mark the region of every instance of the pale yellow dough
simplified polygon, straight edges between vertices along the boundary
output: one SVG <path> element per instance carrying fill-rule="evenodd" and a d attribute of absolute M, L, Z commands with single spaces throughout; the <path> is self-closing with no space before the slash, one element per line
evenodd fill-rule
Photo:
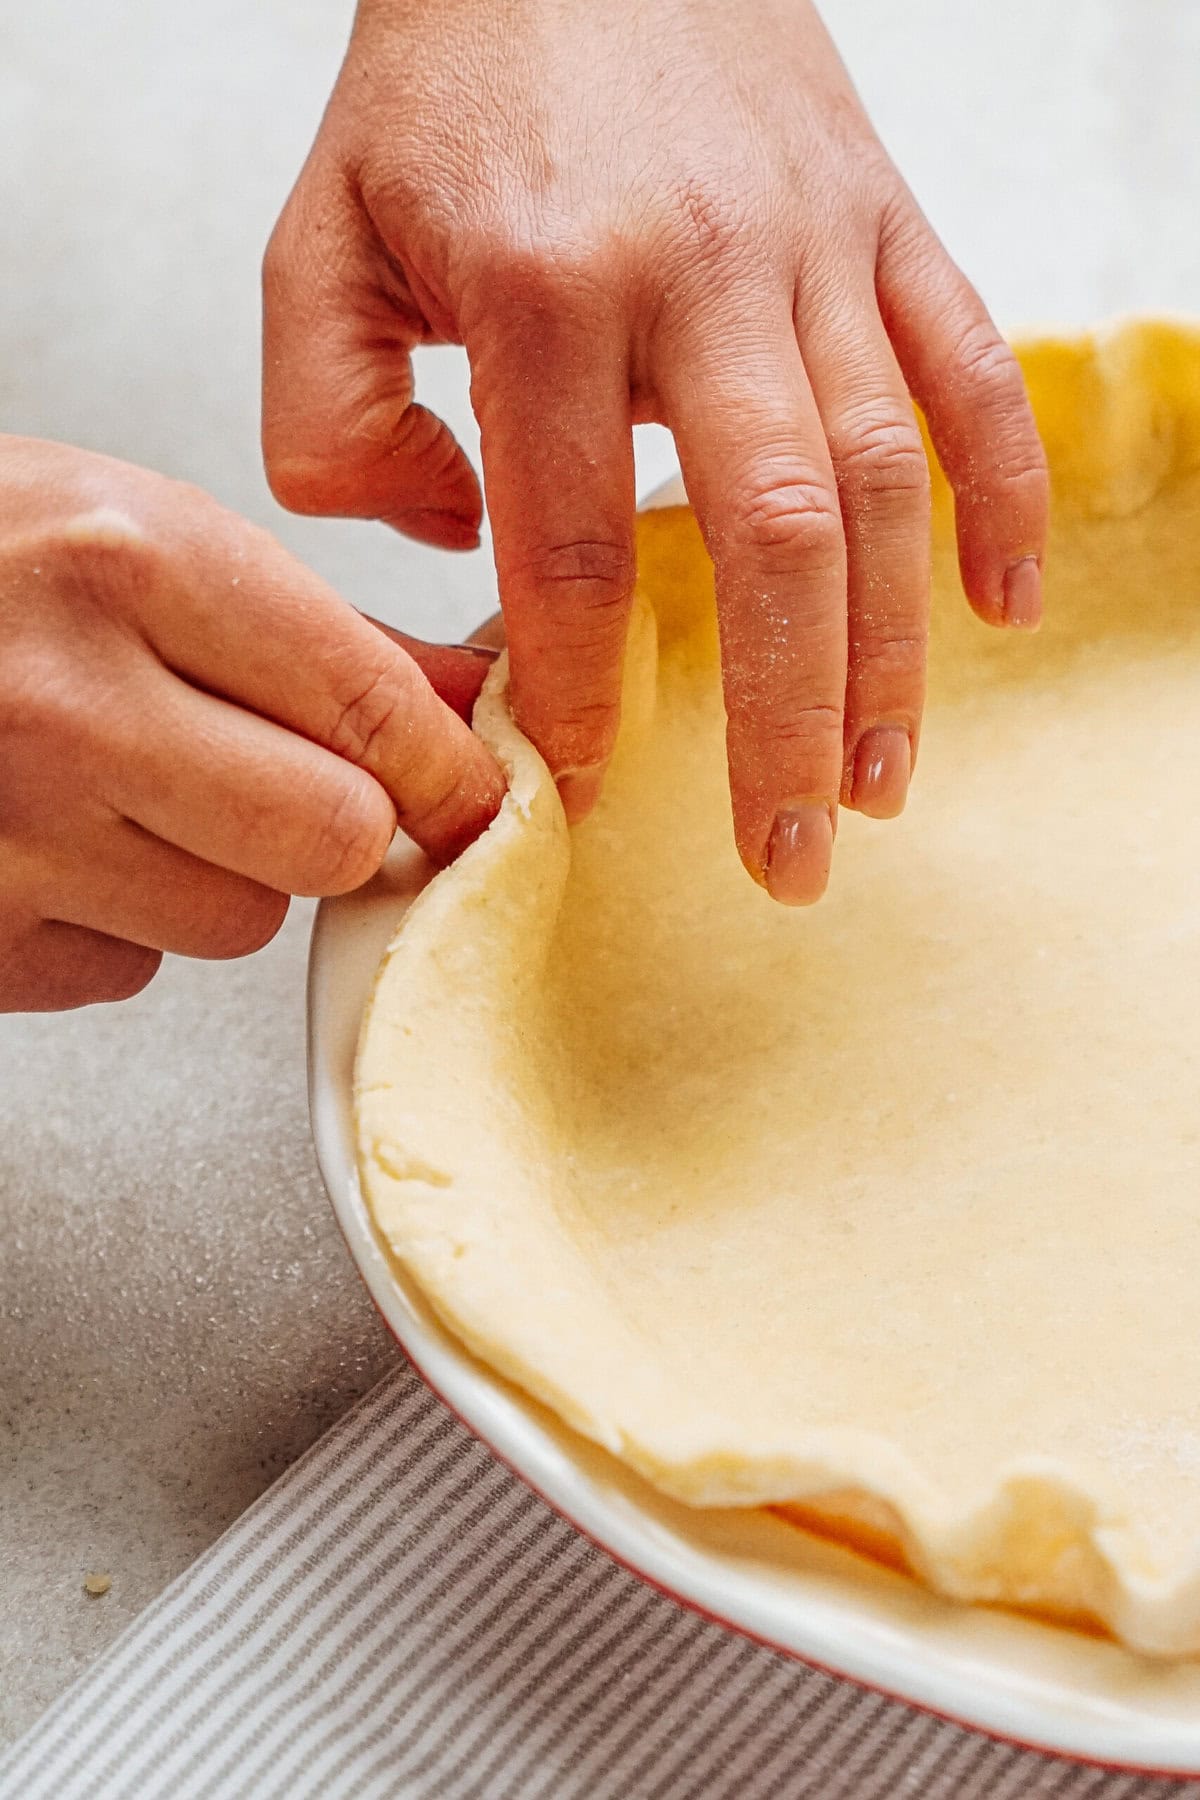
<path fill-rule="evenodd" d="M 830 895 L 813 910 L 780 909 L 744 874 L 732 846 L 710 573 L 688 513 L 652 513 L 641 522 L 641 579 L 619 752 L 597 813 L 570 835 L 544 766 L 509 721 L 498 667 L 475 722 L 512 772 L 512 790 L 494 827 L 412 907 L 390 949 L 367 1014 L 356 1071 L 361 1175 L 379 1230 L 447 1323 L 479 1354 L 673 1495 L 707 1505 L 802 1502 L 820 1514 L 873 1523 L 939 1591 L 1086 1616 L 1152 1654 L 1200 1652 L 1200 334 L 1160 323 L 1022 351 L 1056 479 L 1045 629 L 1035 638 L 991 631 L 971 617 L 958 590 L 948 495 L 935 489 L 936 597 L 929 705 L 916 780 L 904 819 L 883 826 L 843 812 Z"/>

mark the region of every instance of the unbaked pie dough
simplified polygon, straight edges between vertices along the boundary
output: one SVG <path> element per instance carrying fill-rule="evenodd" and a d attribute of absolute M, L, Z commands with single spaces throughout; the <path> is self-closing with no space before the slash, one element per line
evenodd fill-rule
<path fill-rule="evenodd" d="M 928 712 L 909 809 L 893 824 L 842 814 L 830 894 L 813 910 L 783 910 L 749 880 L 735 855 L 727 793 L 710 570 L 688 512 L 645 515 L 621 744 L 598 811 L 570 835 L 546 769 L 509 720 L 500 665 L 478 706 L 475 727 L 510 769 L 512 790 L 494 826 L 410 908 L 390 948 L 366 1015 L 356 1072 L 361 1178 L 380 1233 L 446 1322 L 475 1352 L 673 1496 L 708 1507 L 771 1504 L 896 1557 L 942 1594 L 1018 1605 L 1096 1624 L 1152 1654 L 1200 1652 L 1200 333 L 1183 326 L 1138 324 L 1095 339 L 1037 342 L 1021 352 L 1055 476 L 1045 629 L 1036 638 L 993 632 L 972 618 L 957 588 L 949 498 L 937 477 L 934 632 Z"/>

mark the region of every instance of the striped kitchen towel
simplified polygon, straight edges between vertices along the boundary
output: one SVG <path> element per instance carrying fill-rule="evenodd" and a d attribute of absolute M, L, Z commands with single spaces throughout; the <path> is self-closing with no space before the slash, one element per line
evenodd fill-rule
<path fill-rule="evenodd" d="M 343 1419 L 158 1600 L 0 1763 L 3 1800 L 392 1800 L 769 1800 L 1200 1800 L 1200 1783 L 1115 1775 L 995 1743 L 796 1664 L 686 1612 L 613 1563 L 523 1487 L 404 1366 Z"/>

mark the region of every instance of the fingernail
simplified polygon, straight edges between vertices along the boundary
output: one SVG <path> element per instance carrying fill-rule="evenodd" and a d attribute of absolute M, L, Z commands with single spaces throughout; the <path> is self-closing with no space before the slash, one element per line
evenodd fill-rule
<path fill-rule="evenodd" d="M 1003 613 L 1005 624 L 1011 628 L 1036 630 L 1042 619 L 1042 583 L 1041 574 L 1036 557 L 1028 556 L 1013 563 L 1006 571 L 1003 584 Z"/>
<path fill-rule="evenodd" d="M 580 821 L 590 813 L 599 797 L 603 782 L 603 771 L 591 768 L 583 768 L 562 772 L 557 779 L 557 788 L 564 807 L 568 823 L 573 824 Z"/>
<path fill-rule="evenodd" d="M 875 819 L 889 819 L 898 816 L 905 805 L 911 774 L 911 747 L 908 733 L 902 727 L 876 727 L 864 733 L 855 750 L 850 801 L 855 810 Z"/>
<path fill-rule="evenodd" d="M 461 642 L 452 647 L 457 651 L 466 653 L 490 663 L 495 662 L 501 653 L 498 649 L 489 646 L 467 642 Z"/>
<path fill-rule="evenodd" d="M 833 827 L 829 807 L 820 801 L 796 801 L 787 804 L 777 813 L 769 839 L 765 883 L 772 898 L 786 905 L 807 905 L 819 900 L 827 886 L 833 852 Z"/>

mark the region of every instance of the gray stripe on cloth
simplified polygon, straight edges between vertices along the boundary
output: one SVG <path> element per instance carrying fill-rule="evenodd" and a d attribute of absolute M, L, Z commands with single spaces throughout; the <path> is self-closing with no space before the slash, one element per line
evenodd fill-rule
<path fill-rule="evenodd" d="M 744 1706 L 739 1713 L 730 1712 L 723 1732 L 710 1741 L 703 1751 L 686 1758 L 676 1768 L 662 1790 L 672 1796 L 672 1800 L 701 1800 L 711 1783 L 731 1784 L 735 1772 L 743 1784 L 761 1775 L 773 1760 L 779 1739 L 777 1727 L 783 1678 L 781 1672 L 778 1677 L 761 1685 L 758 1707 Z"/>
<path fill-rule="evenodd" d="M 1076 1771 L 1072 1777 L 1070 1786 L 1060 1784 L 1047 1790 L 1052 1797 L 1062 1795 L 1069 1796 L 1069 1800 L 1096 1800 L 1102 1789 L 1102 1784 L 1110 1778 L 1104 1770 L 1091 1770 Z M 1116 1787 L 1109 1787 L 1113 1800 L 1122 1800 L 1120 1789 Z"/>
<path fill-rule="evenodd" d="M 707 1621 L 700 1620 L 687 1646 L 695 1652 L 675 1666 L 663 1659 L 644 1682 L 643 1703 L 620 1721 L 624 1728 L 620 1736 L 612 1737 L 622 1696 L 615 1696 L 608 1710 L 601 1714 L 575 1749 L 568 1771 L 581 1780 L 589 1774 L 597 1792 L 603 1790 L 612 1773 L 647 1735 L 647 1711 L 652 1709 L 662 1717 L 724 1650 L 726 1644 L 712 1632 Z M 555 1776 L 550 1777 L 531 1795 L 512 1780 L 500 1800 L 515 1800 L 524 1793 L 525 1800 L 552 1800 Z M 658 1686 L 667 1675 L 673 1676 L 671 1684 L 661 1695 Z M 589 1771 L 587 1767 L 589 1758 L 599 1753 L 601 1760 Z"/>
<path fill-rule="evenodd" d="M 443 1759 L 436 1744 L 425 1735 L 434 1714 L 428 1713 L 397 1740 L 394 1734 L 404 1718 L 404 1707 L 397 1702 L 378 1723 L 369 1740 L 369 1747 L 381 1751 L 345 1791 L 345 1800 L 359 1800 L 359 1795 L 371 1792 L 389 1768 L 403 1768 L 407 1780 L 419 1786 L 434 1785 L 433 1765 Z M 597 1618 L 589 1614 L 563 1646 L 557 1661 L 568 1662 L 587 1643 L 596 1625 L 606 1625 L 615 1613 L 628 1612 L 632 1624 L 647 1616 L 645 1608 L 637 1609 L 635 1597 L 618 1582 L 594 1578 L 591 1592 L 584 1596 L 585 1607 L 603 1594 L 603 1604 Z M 476 1711 L 504 1689 L 504 1684 L 493 1675 L 481 1693 L 470 1697 L 471 1711 Z M 504 1695 L 506 1712 L 510 1701 L 517 1716 L 522 1702 L 527 1703 L 535 1689 L 528 1683 L 514 1696 Z M 467 1673 L 480 1676 L 493 1662 L 486 1648 Z M 460 1725 L 468 1698 L 464 1689 L 464 1706 L 448 1724 L 460 1742 L 456 1728 Z M 580 1608 L 570 1606 L 571 1619 L 577 1618 Z M 535 1686 L 540 1690 L 544 1678 L 540 1670 Z M 336 1765 L 335 1774 L 346 1764 Z"/>
<path fill-rule="evenodd" d="M 586 1720 L 590 1730 L 583 1743 L 603 1741 L 612 1725 L 615 1710 L 629 1707 L 628 1680 L 636 1675 L 639 1665 L 646 1662 L 659 1668 L 667 1666 L 663 1653 L 669 1641 L 674 1640 L 674 1655 L 700 1637 L 684 1613 L 659 1611 L 647 1632 L 625 1647 L 617 1646 L 612 1656 L 605 1656 L 600 1693 L 597 1697 L 592 1683 L 581 1683 L 579 1696 L 568 1710 L 562 1713 L 540 1747 L 543 1764 Z M 507 1784 L 498 1800 L 506 1800 L 512 1791 L 514 1775 L 510 1765 Z M 577 1743 L 571 1766 L 573 1776 L 579 1771 L 580 1747 Z M 537 1800 L 549 1791 L 544 1786 L 530 1797 Z M 536 1771 L 531 1770 L 526 1778 L 527 1790 L 529 1780 Z M 476 1777 L 476 1786 L 480 1785 L 483 1777 Z"/>
<path fill-rule="evenodd" d="M 1200 1800 L 1200 1782 L 1119 1775 L 999 1744 L 792 1662 L 678 1608 L 589 1545 L 481 1447 L 408 1368 L 401 1368 L 328 1434 L 161 1597 L 0 1762 L 0 1800 L 393 1800 Z"/>
<path fill-rule="evenodd" d="M 474 1658 L 467 1657 L 472 1641 L 469 1635 L 462 1646 L 462 1666 L 454 1670 L 456 1658 L 449 1649 L 442 1659 L 446 1672 L 454 1669 L 448 1693 L 457 1705 L 442 1712 L 435 1695 L 426 1709 L 411 1719 L 408 1694 L 400 1695 L 380 1718 L 380 1711 L 390 1694 L 386 1680 L 380 1683 L 354 1715 L 355 1739 L 349 1748 L 343 1747 L 338 1759 L 326 1772 L 331 1783 L 345 1775 L 344 1794 L 354 1791 L 349 1776 L 352 1763 L 384 1747 L 384 1764 L 402 1766 L 407 1780 L 416 1780 L 434 1757 L 439 1739 L 458 1744 L 460 1724 L 466 1714 L 485 1711 L 493 1695 L 486 1682 L 481 1691 L 475 1684 L 490 1674 L 495 1660 L 490 1646 L 484 1646 Z M 558 1615 L 551 1618 L 555 1626 L 577 1615 L 580 1608 L 602 1593 L 607 1595 L 617 1584 L 595 1572 L 589 1589 L 568 1594 Z M 511 1643 L 539 1623 L 542 1609 L 536 1600 L 496 1640 L 501 1658 Z M 437 1726 L 432 1741 L 426 1736 L 431 1726 Z"/>
<path fill-rule="evenodd" d="M 644 1745 L 655 1737 L 653 1725 L 648 1727 L 644 1718 L 629 1726 L 615 1742 L 608 1740 L 601 1744 L 602 1758 L 591 1771 L 581 1764 L 579 1792 L 605 1794 L 621 1790 L 637 1792 L 637 1784 L 633 1778 L 636 1765 L 634 1759 L 644 1754 Z M 701 1676 L 732 1661 L 737 1652 L 726 1634 L 714 1634 L 708 1622 L 704 1620 L 702 1637 L 696 1653 L 682 1670 L 674 1671 L 676 1679 L 654 1714 L 654 1718 L 677 1717 L 675 1709 L 681 1695 L 690 1693 Z M 515 1785 L 506 1800 L 518 1795 L 524 1800 L 523 1790 Z M 538 1794 L 550 1794 L 556 1790 L 548 1783 Z"/>
<path fill-rule="evenodd" d="M 835 1773 L 826 1749 L 849 1722 L 851 1730 L 858 1730 L 858 1720 L 864 1707 L 861 1691 L 848 1685 L 831 1684 L 831 1691 L 824 1698 L 821 1706 L 813 1715 L 804 1734 L 807 1767 L 814 1774 L 820 1772 L 824 1777 L 820 1790 L 826 1793 Z M 675 1800 L 675 1795 L 669 1791 L 662 1791 L 661 1800 Z M 747 1784 L 749 1792 L 754 1790 L 752 1784 Z"/>
<path fill-rule="evenodd" d="M 319 1695 L 338 1686 L 332 1679 L 346 1660 L 341 1650 L 325 1655 L 317 1668 L 295 1682 L 311 1658 L 326 1647 L 330 1635 L 353 1618 L 356 1649 L 378 1628 L 391 1626 L 387 1639 L 370 1652 L 362 1665 L 363 1672 L 392 1655 L 396 1625 L 415 1623 L 447 1594 L 451 1584 L 443 1580 L 409 1612 L 402 1605 L 416 1585 L 411 1575 L 388 1581 L 390 1555 L 376 1561 L 346 1595 L 329 1620 L 312 1625 L 279 1670 L 275 1684 L 284 1694 L 278 1706 L 265 1714 L 254 1690 L 230 1716 L 225 1730 L 227 1761 L 206 1778 L 197 1800 L 221 1791 L 221 1782 L 238 1767 L 244 1780 L 254 1780 L 258 1764 L 245 1762 L 251 1753 L 263 1752 L 268 1738 L 292 1714 L 299 1715 L 288 1746 L 293 1753 L 301 1732 L 320 1717 Z M 466 1565 L 471 1569 L 499 1546 L 519 1514 L 487 1528 L 488 1515 L 494 1511 L 495 1485 L 491 1486 L 467 1516 L 465 1527 L 481 1529 Z M 425 1529 L 410 1533 L 405 1544 L 410 1553 L 418 1547 L 437 1517 L 432 1511 L 426 1515 Z M 181 1781 L 197 1775 L 207 1755 L 202 1751 L 179 1771 Z M 428 1554 L 420 1573 L 433 1572 L 444 1558 L 440 1545 Z M 286 1647 L 290 1637 L 286 1619 L 277 1632 L 275 1648 Z M 473 1492 L 481 1485 L 475 1469 L 460 1486 Z M 416 1660 L 419 1650 L 406 1652 L 405 1663 Z M 251 1729 L 239 1739 L 238 1730 L 244 1723 Z M 466 1571 L 460 1567 L 453 1572 L 456 1580 Z M 374 1601 L 365 1614 L 360 1611 L 367 1601 Z M 403 1665 L 393 1673 L 403 1675 Z"/>
<path fill-rule="evenodd" d="M 250 1698 L 252 1729 L 245 1739 L 235 1744 L 225 1764 L 209 1778 L 196 1800 L 204 1800 L 211 1792 L 220 1793 L 219 1779 L 241 1763 L 246 1780 L 266 1779 L 260 1763 L 265 1755 L 273 1775 L 279 1774 L 281 1751 L 269 1742 L 272 1736 L 286 1735 L 289 1756 L 304 1752 L 304 1740 L 346 1708 L 345 1680 L 335 1679 L 340 1671 L 350 1672 L 351 1662 L 340 1642 L 330 1651 L 323 1633 L 304 1648 L 291 1673 L 296 1675 L 317 1647 L 328 1652 L 299 1685 L 289 1679 L 275 1705 L 265 1709 L 252 1693 Z M 420 1619 L 435 1602 L 425 1602 L 412 1614 L 402 1613 L 391 1585 L 373 1587 L 380 1599 L 356 1628 L 354 1652 L 367 1651 L 352 1669 L 355 1681 L 396 1655 L 394 1645 L 402 1630 Z M 530 1507 L 517 1509 L 491 1527 L 486 1535 L 486 1548 L 492 1548 L 536 1504 L 529 1495 Z M 448 1625 L 482 1600 L 505 1590 L 500 1582 L 486 1586 L 478 1585 L 453 1610 Z M 427 1641 L 407 1645 L 399 1665 L 391 1664 L 400 1679 L 409 1663 L 421 1660 L 428 1648 Z M 366 1639 L 384 1625 L 391 1629 L 368 1649 Z M 554 1559 L 548 1556 L 532 1566 L 534 1578 Z M 511 1565 L 519 1582 L 524 1564 L 515 1553 Z M 258 1761 L 245 1762 L 253 1754 Z M 434 1630 L 442 1632 L 440 1620 Z"/>
<path fill-rule="evenodd" d="M 259 1584 L 249 1583 L 233 1603 L 217 1613 L 176 1649 L 159 1671 L 159 1677 L 186 1676 L 190 1707 L 181 1706 L 175 1693 L 169 1692 L 145 1719 L 137 1715 L 148 1694 L 135 1695 L 113 1720 L 115 1731 L 126 1725 L 146 1747 L 142 1764 L 129 1765 L 125 1748 L 118 1749 L 81 1792 L 81 1800 L 92 1800 L 119 1765 L 131 1786 L 153 1768 L 159 1772 L 203 1716 L 220 1706 L 227 1690 L 220 1673 L 236 1658 L 233 1679 L 237 1683 L 243 1666 L 252 1680 L 255 1659 L 249 1648 L 254 1638 L 282 1611 L 287 1616 L 284 1630 L 297 1628 L 297 1617 L 288 1614 L 291 1585 L 278 1584 L 269 1590 L 256 1609 L 246 1614 L 246 1604 Z M 352 1574 L 364 1555 L 394 1526 L 395 1516 L 385 1508 L 395 1482 L 386 1473 L 348 1513 L 342 1532 L 324 1535 L 295 1568 L 293 1581 L 304 1583 L 341 1550 L 328 1578 L 306 1596 L 306 1611 L 300 1628 L 312 1618 L 312 1608 Z M 445 1485 L 469 1456 L 470 1445 L 453 1443 L 433 1469 L 425 1471 L 410 1492 L 414 1501 L 430 1503 L 429 1524 L 436 1523 L 436 1505 L 473 1486 L 484 1472 L 477 1467 L 446 1496 Z M 209 1655 L 196 1669 L 185 1666 L 197 1646 L 209 1648 Z M 369 1521 L 382 1510 L 384 1518 L 372 1526 Z M 156 1738 L 156 1732 L 166 1732 L 165 1739 Z M 424 1463 L 425 1451 L 414 1461 Z"/>
<path fill-rule="evenodd" d="M 526 1745 L 536 1741 L 543 1758 L 570 1734 L 573 1719 L 578 1719 L 578 1703 L 570 1704 L 581 1691 L 591 1697 L 605 1693 L 614 1656 L 619 1656 L 622 1644 L 631 1638 L 654 1651 L 675 1622 L 665 1620 L 661 1610 L 647 1604 L 647 1595 L 631 1610 L 631 1596 L 623 1583 L 618 1585 L 598 1618 L 585 1620 L 550 1659 L 540 1662 L 513 1699 L 510 1716 L 520 1722 L 520 1735 Z M 473 1770 L 473 1788 L 484 1794 L 493 1790 L 511 1759 L 511 1744 L 503 1740 L 492 1746 L 491 1760 L 480 1764 L 486 1732 L 481 1727 L 460 1746 L 456 1765 L 446 1773 L 450 1782 Z M 517 1733 L 510 1727 L 509 1739 Z"/>
<path fill-rule="evenodd" d="M 740 1728 L 722 1745 L 719 1738 L 710 1745 L 706 1756 L 688 1758 L 676 1774 L 674 1787 L 669 1790 L 672 1800 L 702 1800 L 710 1779 L 731 1786 L 735 1777 L 743 1785 L 760 1784 L 791 1740 L 795 1727 L 780 1704 L 782 1692 L 786 1689 L 786 1675 L 782 1669 L 769 1687 L 762 1705 L 740 1721 Z M 863 1695 L 852 1689 L 858 1711 L 864 1712 Z"/>
<path fill-rule="evenodd" d="M 839 1769 L 834 1790 L 845 1796 L 853 1795 L 856 1790 L 874 1793 L 903 1791 L 898 1784 L 901 1777 L 920 1762 L 921 1748 L 931 1730 L 939 1729 L 937 1723 L 918 1714 L 898 1709 L 880 1696 L 876 1696 L 876 1709 L 865 1717 L 866 1728 L 860 1742 L 858 1755 L 849 1755 Z M 787 1749 L 786 1738 L 776 1760 L 763 1771 L 764 1778 L 780 1768 Z"/>
<path fill-rule="evenodd" d="M 401 1495 L 397 1506 L 382 1506 L 382 1516 L 367 1529 L 365 1519 L 351 1548 L 308 1595 L 304 1617 L 300 1621 L 273 1603 L 242 1623 L 233 1646 L 219 1646 L 200 1675 L 216 1677 L 231 1653 L 244 1646 L 229 1675 L 213 1689 L 199 1688 L 204 1697 L 182 1721 L 178 1720 L 158 1754 L 164 1758 L 194 1741 L 195 1713 L 201 1705 L 207 1711 L 233 1705 L 233 1695 L 272 1667 L 272 1687 L 294 1672 L 353 1616 L 357 1631 L 364 1627 L 358 1615 L 364 1602 L 378 1592 L 396 1553 L 412 1555 L 435 1526 L 438 1509 L 475 1494 L 483 1472 L 473 1465 L 464 1476 L 458 1472 L 467 1458 L 459 1453 L 444 1458 L 413 1491 Z M 371 1553 L 395 1539 L 397 1512 L 415 1503 L 429 1507 L 422 1522 L 407 1534 L 398 1548 L 394 1541 L 376 1561 L 366 1561 Z M 241 1723 L 255 1730 L 259 1709 L 243 1701 L 230 1715 L 228 1735 L 233 1740 Z M 199 1769 L 212 1752 L 209 1744 L 176 1771 L 180 1780 Z M 372 1495 L 372 1512 L 388 1498 L 386 1481 Z M 489 1509 L 489 1499 L 477 1502 L 473 1520 L 482 1521 Z M 387 1615 L 386 1601 L 376 1605 L 376 1614 Z M 277 1620 L 269 1636 L 261 1638 L 262 1629 Z M 304 1576 L 316 1574 L 316 1566 L 305 1566 Z M 320 1610 L 325 1600 L 334 1602 L 327 1611 Z M 292 1646 L 281 1667 L 277 1661 Z M 250 1641 L 257 1636 L 261 1639 L 253 1650 Z"/>
<path fill-rule="evenodd" d="M 286 1473 L 245 1516 L 132 1624 L 86 1680 L 73 1685 L 24 1739 L 32 1760 L 24 1767 L 20 1744 L 10 1753 L 23 1778 L 32 1783 L 41 1776 L 55 1750 L 47 1740 L 52 1723 L 63 1740 L 111 1702 L 122 1686 L 136 1691 L 137 1679 L 162 1647 L 187 1640 L 190 1626 L 231 1583 L 243 1566 L 251 1571 L 246 1583 L 224 1603 L 226 1612 L 270 1578 L 294 1548 L 336 1516 L 355 1488 L 392 1416 L 405 1409 L 409 1424 L 419 1431 L 440 1421 L 440 1410 L 433 1396 L 394 1391 L 386 1380 Z M 436 1432 L 418 1438 L 418 1458 L 436 1449 Z M 255 1527 L 242 1533 L 252 1519 Z"/>
<path fill-rule="evenodd" d="M 702 1760 L 707 1738 L 712 1728 L 708 1721 L 724 1712 L 721 1702 L 723 1693 L 736 1693 L 739 1708 L 745 1704 L 746 1689 L 740 1678 L 744 1672 L 747 1680 L 756 1684 L 766 1677 L 767 1671 L 755 1668 L 754 1646 L 731 1638 L 723 1647 L 709 1680 L 683 1697 L 676 1714 L 676 1731 L 668 1735 L 651 1732 L 640 1747 L 641 1753 L 625 1775 L 631 1791 L 649 1800 L 654 1791 L 654 1781 L 663 1761 L 684 1743 L 694 1747 Z"/>

